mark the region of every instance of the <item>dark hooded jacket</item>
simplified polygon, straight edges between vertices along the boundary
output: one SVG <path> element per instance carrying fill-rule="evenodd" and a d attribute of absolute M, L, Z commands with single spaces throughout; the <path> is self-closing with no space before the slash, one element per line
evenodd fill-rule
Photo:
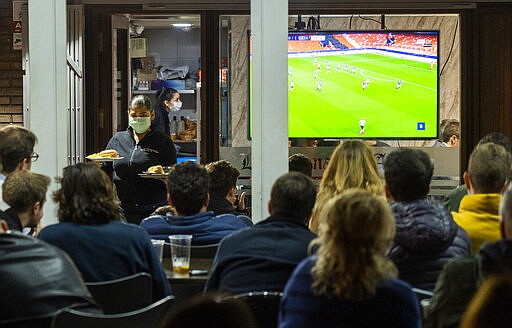
<path fill-rule="evenodd" d="M 466 232 L 456 224 L 451 215 L 440 203 L 429 199 L 421 199 L 411 202 L 398 202 L 391 205 L 396 221 L 396 233 L 394 242 L 389 256 L 398 268 L 400 278 L 410 283 L 413 287 L 428 290 L 433 290 L 437 279 L 447 261 L 454 257 L 471 253 L 470 240 Z"/>
<path fill-rule="evenodd" d="M 496 242 L 484 244 L 480 249 L 478 255 L 465 256 L 451 260 L 443 270 L 436 285 L 435 291 L 429 307 L 426 309 L 424 327 L 429 328 L 445 328 L 458 327 L 463 314 L 482 281 L 486 278 L 494 274 L 512 274 L 512 240 L 504 239 Z"/>
<path fill-rule="evenodd" d="M 504 239 L 497 242 L 484 244 L 479 250 L 479 254 L 481 266 L 481 271 L 483 276 L 487 277 L 491 275 L 496 274 L 512 273 L 512 240 L 508 239 Z"/>
<path fill-rule="evenodd" d="M 66 308 L 76 309 L 86 312 L 100 313 L 84 283 L 80 274 L 70 258 L 61 250 L 40 240 L 24 235 L 17 231 L 13 231 L 9 233 L 0 233 L 0 327 L 17 327 L 46 328 L 51 326 L 52 317 L 60 310 Z"/>

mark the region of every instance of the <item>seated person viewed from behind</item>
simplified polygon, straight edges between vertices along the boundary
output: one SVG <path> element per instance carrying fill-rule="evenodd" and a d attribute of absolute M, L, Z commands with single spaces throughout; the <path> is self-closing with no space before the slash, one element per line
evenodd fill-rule
<path fill-rule="evenodd" d="M 57 246 L 68 254 L 77 266 L 86 282 L 98 282 L 112 280 L 132 275 L 141 272 L 148 272 L 152 277 L 153 302 L 170 295 L 170 288 L 163 269 L 155 253 L 151 242 L 146 232 L 136 225 L 124 223 L 119 220 L 119 207 L 116 201 L 111 181 L 107 175 L 94 164 L 80 163 L 65 168 L 61 182 L 61 188 L 54 193 L 53 198 L 58 205 L 58 213 L 59 223 L 45 227 L 39 234 L 39 238 Z"/>
<path fill-rule="evenodd" d="M 215 295 L 197 295 L 184 303 L 171 309 L 163 320 L 160 328 L 207 327 L 238 328 L 257 328 L 254 317 L 249 307 L 241 301 L 231 299 L 219 301 Z"/>
<path fill-rule="evenodd" d="M 299 154 L 294 154 L 289 157 L 289 172 L 300 172 L 311 178 L 312 176 L 312 164 L 310 159 L 305 155 L 301 153 L 297 153 Z"/>
<path fill-rule="evenodd" d="M 460 122 L 455 119 L 444 119 L 441 121 L 440 128 L 441 134 L 439 139 L 432 145 L 435 147 L 458 147 L 460 140 Z"/>
<path fill-rule="evenodd" d="M 336 147 L 323 174 L 312 217 L 309 224 L 310 230 L 316 233 L 318 229 L 319 215 L 325 203 L 333 197 L 350 188 L 358 188 L 368 190 L 374 194 L 380 196 L 384 196 L 383 182 L 379 174 L 376 160 L 370 147 L 360 140 L 347 140 Z"/>
<path fill-rule="evenodd" d="M 389 256 L 398 268 L 399 278 L 405 280 L 414 287 L 427 290 L 433 290 L 438 276 L 446 263 L 450 258 L 471 253 L 471 247 L 469 238 L 465 231 L 456 224 L 451 215 L 442 204 L 427 197 L 434 168 L 432 160 L 425 152 L 415 149 L 400 148 L 388 154 L 384 161 L 385 189 L 388 200 L 392 202 L 391 207 L 396 223 L 396 235 Z"/>
<path fill-rule="evenodd" d="M 509 312 L 512 298 L 512 280 L 510 276 L 501 275 L 493 277 L 484 282 L 472 300 L 468 308 L 463 317 L 460 328 L 505 328 L 512 327 L 512 317 Z"/>
<path fill-rule="evenodd" d="M 282 291 L 290 275 L 298 263 L 308 255 L 308 245 L 315 236 L 312 232 L 307 229 L 307 224 L 315 202 L 316 190 L 311 179 L 298 172 L 290 172 L 277 179 L 272 187 L 270 200 L 268 206 L 271 216 L 250 229 L 245 229 L 234 233 L 222 240 L 213 263 L 211 273 L 206 285 L 206 290 L 218 290 L 236 293 L 255 291 Z"/>
<path fill-rule="evenodd" d="M 80 309 L 80 311 L 99 312 L 82 280 L 80 275 L 73 263 L 65 253 L 56 247 L 16 231 L 6 233 L 7 225 L 4 221 L 0 220 L 0 276 L 2 281 L 0 285 L 0 327 L 13 327 L 50 328 L 52 317 L 60 310 L 66 308 Z"/>
<path fill-rule="evenodd" d="M 0 179 L 0 187 L 8 175 L 17 170 L 30 170 L 32 162 L 38 159 L 38 154 L 34 153 L 34 148 L 37 138 L 33 132 L 23 127 L 15 125 L 9 125 L 0 129 L 0 160 L 1 164 Z M 0 193 L 0 210 L 6 210 L 9 206 L 3 200 Z"/>
<path fill-rule="evenodd" d="M 20 170 L 12 173 L 8 176 L 2 186 L 2 193 L 4 201 L 11 206 L 5 211 L 0 211 L 0 219 L 4 219 L 8 223 L 9 229 L 14 230 L 21 231 L 25 228 L 35 229 L 39 223 L 44 214 L 43 208 L 46 198 L 47 189 L 51 182 L 50 178 L 44 175 L 25 170 Z"/>
<path fill-rule="evenodd" d="M 240 199 L 238 205 L 236 205 L 236 183 L 240 173 L 232 164 L 224 160 L 214 162 L 210 163 L 205 166 L 208 174 L 208 187 L 209 197 L 210 197 L 207 210 L 212 211 L 217 215 L 228 213 L 249 215 L 248 211 L 245 207 L 245 199 L 246 193 L 244 192 L 240 195 Z"/>
<path fill-rule="evenodd" d="M 438 279 L 430 305 L 426 310 L 425 327 L 458 327 L 461 317 L 481 283 L 493 275 L 505 275 L 512 276 L 512 191 L 509 185 L 501 200 L 499 210 L 501 240 L 491 243 L 484 244 L 480 249 L 477 255 L 470 255 L 455 258 L 447 263 Z"/>
<path fill-rule="evenodd" d="M 467 189 L 465 184 L 463 184 L 456 188 L 449 193 L 444 197 L 443 202 L 444 206 L 448 208 L 448 210 L 457 212 L 459 209 L 460 203 L 462 199 L 467 193 Z M 512 154 L 512 144 L 510 138 L 499 132 L 491 132 L 483 137 L 479 140 L 478 145 L 486 143 L 492 143 L 503 146 L 508 152 Z"/>
<path fill-rule="evenodd" d="M 504 191 L 510 171 L 512 160 L 511 154 L 502 146 L 491 143 L 477 145 L 471 154 L 467 170 L 464 174 L 464 181 L 468 191 L 468 195 L 464 196 L 461 202 L 458 212 L 451 212 L 456 223 L 466 231 L 470 237 L 472 245 L 472 252 L 476 253 L 480 247 L 485 242 L 492 242 L 498 240 L 500 236 L 498 210 L 501 196 L 500 193 Z"/>
<path fill-rule="evenodd" d="M 193 236 L 192 245 L 216 244 L 223 238 L 233 232 L 252 225 L 250 218 L 244 215 L 226 214 L 215 216 L 213 212 L 207 210 L 209 198 L 208 189 L 208 176 L 205 168 L 194 162 L 187 161 L 176 165 L 170 171 L 167 182 L 168 188 L 168 202 L 174 208 L 176 215 L 159 215 L 148 217 L 141 222 L 140 226 L 146 230 L 152 238 L 168 241 L 168 236 L 175 234 L 188 234 Z"/>
<path fill-rule="evenodd" d="M 286 285 L 280 307 L 279 328 L 324 327 L 421 327 L 421 319 L 418 301 L 409 284 L 396 278 L 396 268 L 386 256 L 393 241 L 395 229 L 393 216 L 386 201 L 368 191 L 354 189 L 346 191 L 326 203 L 320 215 L 319 237 L 313 241 L 312 246 L 317 248 L 315 256 L 308 257 L 299 264 Z"/>

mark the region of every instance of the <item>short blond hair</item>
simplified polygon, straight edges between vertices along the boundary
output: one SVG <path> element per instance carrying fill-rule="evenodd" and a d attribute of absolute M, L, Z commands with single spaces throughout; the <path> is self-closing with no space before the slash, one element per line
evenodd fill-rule
<path fill-rule="evenodd" d="M 46 193 L 51 180 L 48 176 L 25 170 L 18 170 L 8 175 L 2 186 L 2 197 L 5 202 L 18 213 L 24 212 L 39 201 L 42 207 L 46 199 Z"/>
<path fill-rule="evenodd" d="M 512 156 L 503 146 L 492 143 L 485 143 L 476 146 L 470 156 L 468 167 L 468 171 L 472 187 L 476 193 L 500 193 L 509 175 L 512 162 Z"/>

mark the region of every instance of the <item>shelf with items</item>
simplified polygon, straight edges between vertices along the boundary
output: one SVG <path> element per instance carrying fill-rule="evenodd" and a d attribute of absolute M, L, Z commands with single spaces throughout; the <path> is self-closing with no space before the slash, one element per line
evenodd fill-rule
<path fill-rule="evenodd" d="M 132 92 L 134 94 L 157 94 L 155 93 L 159 90 L 143 90 L 133 89 Z M 196 90 L 192 89 L 186 89 L 182 90 L 176 90 L 181 94 L 195 94 Z"/>

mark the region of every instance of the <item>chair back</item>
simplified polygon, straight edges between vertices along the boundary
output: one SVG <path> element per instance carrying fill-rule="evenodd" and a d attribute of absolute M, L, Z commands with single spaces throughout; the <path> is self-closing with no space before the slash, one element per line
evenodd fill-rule
<path fill-rule="evenodd" d="M 114 280 L 102 282 L 86 283 L 86 285 L 97 304 L 102 308 L 105 314 L 110 314 L 123 313 L 140 309 L 152 304 L 152 278 L 150 274 L 143 272 L 134 275 Z"/>
<path fill-rule="evenodd" d="M 191 258 L 209 258 L 213 259 L 215 257 L 219 244 L 212 244 L 208 245 L 203 245 L 191 246 Z"/>
<path fill-rule="evenodd" d="M 115 314 L 98 314 L 82 312 L 71 309 L 66 309 L 57 313 L 52 322 L 52 328 L 88 328 L 92 327 L 97 328 L 157 328 L 174 300 L 174 296 L 169 296 L 144 308 L 138 310 L 125 313 Z"/>
<path fill-rule="evenodd" d="M 433 297 L 434 294 L 433 291 L 416 288 L 412 288 L 413 293 L 414 292 L 418 299 L 420 301 L 424 299 L 428 299 Z"/>
<path fill-rule="evenodd" d="M 223 300 L 228 299 L 235 299 L 244 301 L 249 307 L 251 309 L 259 328 L 272 328 L 278 326 L 278 317 L 280 301 L 283 294 L 282 292 L 264 291 L 259 291 L 255 292 L 251 292 L 228 296 L 224 297 Z"/>

